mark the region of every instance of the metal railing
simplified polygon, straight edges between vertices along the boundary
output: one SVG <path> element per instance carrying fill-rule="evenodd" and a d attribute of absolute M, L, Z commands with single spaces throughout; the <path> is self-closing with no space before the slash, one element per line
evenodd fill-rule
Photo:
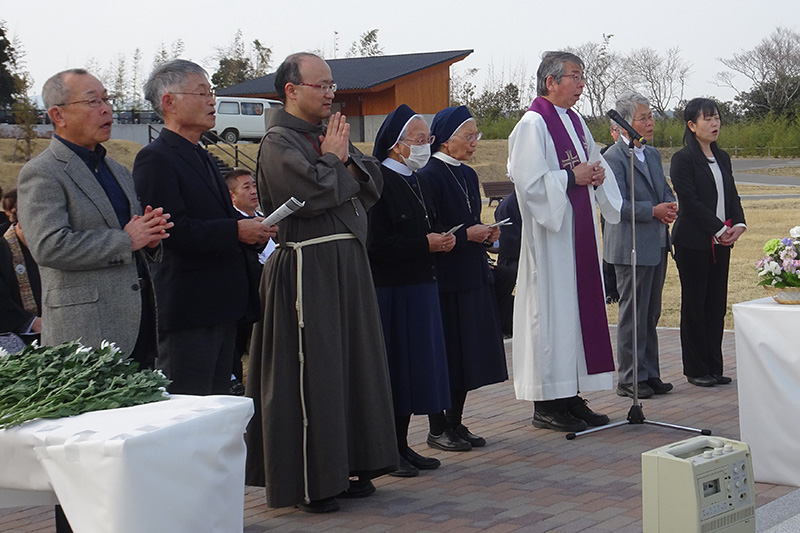
<path fill-rule="evenodd" d="M 244 168 L 254 173 L 257 166 L 257 161 L 239 149 L 238 145 L 229 143 L 219 136 L 211 131 L 207 131 L 201 135 L 200 141 L 207 149 L 210 144 L 214 146 L 220 151 L 232 159 L 236 168 Z M 148 142 L 152 142 L 160 133 L 160 129 L 156 129 L 153 125 L 148 125 Z"/>
<path fill-rule="evenodd" d="M 201 135 L 200 141 L 205 145 L 213 145 L 224 154 L 233 159 L 235 168 L 245 168 L 254 174 L 257 165 L 257 161 L 245 153 L 239 150 L 239 147 L 226 141 L 218 135 L 209 130 Z"/>

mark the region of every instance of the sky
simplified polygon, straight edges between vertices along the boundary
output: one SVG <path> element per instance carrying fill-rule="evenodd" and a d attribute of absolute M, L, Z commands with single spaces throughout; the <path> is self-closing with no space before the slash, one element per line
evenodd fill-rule
<path fill-rule="evenodd" d="M 613 34 L 610 50 L 624 54 L 646 45 L 662 52 L 677 46 L 691 69 L 684 97 L 713 96 L 724 101 L 734 99 L 735 91 L 715 85 L 713 76 L 726 68 L 717 60 L 754 47 L 780 25 L 800 32 L 800 2 L 796 0 L 761 0 L 757 4 L 715 0 L 668 0 L 653 2 L 501 0 L 370 2 L 362 0 L 303 0 L 292 2 L 181 0 L 98 1 L 4 0 L 0 15 L 10 36 L 16 36 L 23 45 L 27 70 L 33 75 L 35 95 L 49 76 L 63 69 L 95 64 L 109 68 L 121 53 L 130 65 L 136 47 L 142 50 L 143 77 L 147 76 L 162 42 L 169 49 L 174 40 L 181 38 L 186 48 L 183 57 L 204 65 L 211 75 L 215 70 L 214 49 L 228 45 L 239 28 L 246 43 L 256 39 L 273 50 L 273 69 L 291 52 L 321 50 L 327 58 L 342 57 L 363 32 L 378 28 L 378 41 L 386 54 L 472 49 L 475 53 L 452 67 L 451 73 L 459 75 L 472 68 L 479 69 L 474 81 L 480 88 L 488 76 L 510 82 L 514 72 L 525 72 L 525 79 L 534 76 L 542 51 L 602 41 L 603 34 Z M 741 77 L 735 79 L 742 90 L 749 90 L 749 83 Z"/>

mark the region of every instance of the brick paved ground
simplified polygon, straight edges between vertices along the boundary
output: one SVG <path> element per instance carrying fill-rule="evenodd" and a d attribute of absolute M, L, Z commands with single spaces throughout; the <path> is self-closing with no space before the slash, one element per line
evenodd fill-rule
<path fill-rule="evenodd" d="M 362 500 L 342 500 L 340 512 L 324 515 L 308 515 L 293 508 L 267 509 L 261 488 L 246 487 L 244 532 L 283 531 L 403 531 L 584 532 L 641 532 L 641 452 L 693 436 L 689 433 L 650 425 L 627 425 L 566 441 L 563 434 L 533 428 L 530 424 L 532 404 L 515 400 L 511 381 L 469 393 L 465 421 L 474 432 L 488 438 L 488 446 L 465 453 L 451 453 L 429 450 L 424 443 L 427 430 L 425 417 L 413 417 L 409 442 L 418 451 L 441 459 L 443 466 L 410 479 L 384 477 L 376 480 L 377 494 Z M 690 385 L 682 378 L 678 330 L 661 329 L 662 378 L 675 384 L 675 390 L 667 395 L 641 401 L 646 418 L 656 421 L 711 429 L 714 435 L 737 439 L 739 435 L 736 384 L 705 389 Z M 52 507 L 0 510 L 0 532 L 53 532 Z M 610 414 L 612 421 L 625 420 L 632 401 L 608 392 L 585 394 L 594 409 Z M 756 483 L 758 507 L 792 491 L 794 487 Z M 726 331 L 724 345 L 726 374 L 736 377 L 733 333 Z"/>

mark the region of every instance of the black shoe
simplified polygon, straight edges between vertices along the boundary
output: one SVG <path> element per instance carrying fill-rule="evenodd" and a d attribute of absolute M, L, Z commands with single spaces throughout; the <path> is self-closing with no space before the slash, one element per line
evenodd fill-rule
<path fill-rule="evenodd" d="M 337 511 L 340 509 L 339 503 L 332 497 L 314 501 L 309 503 L 301 502 L 296 505 L 300 510 L 309 513 L 327 513 Z"/>
<path fill-rule="evenodd" d="M 231 380 L 231 385 L 229 393 L 230 395 L 239 396 L 244 396 L 245 392 L 245 387 L 240 381 L 236 380 Z"/>
<path fill-rule="evenodd" d="M 406 450 L 400 452 L 400 457 L 408 462 L 420 470 L 430 470 L 438 468 L 441 464 L 441 463 L 438 459 L 434 458 L 425 457 L 417 453 L 413 450 L 407 447 Z"/>
<path fill-rule="evenodd" d="M 578 432 L 585 431 L 588 427 L 587 423 L 565 410 L 546 413 L 534 411 L 532 421 L 532 425 L 537 428 L 568 432 Z"/>
<path fill-rule="evenodd" d="M 732 382 L 732 378 L 722 375 L 713 375 L 712 373 L 711 377 L 715 379 L 716 383 L 722 385 L 726 384 L 730 384 Z"/>
<path fill-rule="evenodd" d="M 649 378 L 646 382 L 648 386 L 652 389 L 655 394 L 658 395 L 665 394 L 669 392 L 673 389 L 673 385 L 670 383 L 664 382 L 659 378 Z"/>
<path fill-rule="evenodd" d="M 691 384 L 702 387 L 710 387 L 715 385 L 718 383 L 717 379 L 710 375 L 707 375 L 698 377 L 687 376 L 687 381 Z"/>
<path fill-rule="evenodd" d="M 441 435 L 435 436 L 429 432 L 428 434 L 427 441 L 428 446 L 445 451 L 468 451 L 472 449 L 472 445 L 457 435 L 453 430 L 448 428 L 444 430 Z"/>
<path fill-rule="evenodd" d="M 470 432 L 468 428 L 462 424 L 460 424 L 453 430 L 457 435 L 464 440 L 470 443 L 473 448 L 478 447 L 482 447 L 486 445 L 486 440 L 482 437 L 476 435 Z"/>
<path fill-rule="evenodd" d="M 589 426 L 597 427 L 608 424 L 611 421 L 607 415 L 595 412 L 588 407 L 588 400 L 578 397 L 567 407 L 568 413 L 576 418 L 585 422 Z"/>
<path fill-rule="evenodd" d="M 419 475 L 419 469 L 404 458 L 401 454 L 398 460 L 398 466 L 397 470 L 390 472 L 389 475 L 396 477 L 401 477 L 406 478 L 415 477 Z"/>
<path fill-rule="evenodd" d="M 649 386 L 647 382 L 638 382 L 638 399 L 645 399 L 654 396 L 654 389 Z M 616 391 L 617 395 L 622 396 L 632 397 L 634 396 L 632 384 L 628 384 L 618 383 Z"/>
<path fill-rule="evenodd" d="M 364 498 L 373 494 L 376 490 L 374 484 L 369 480 L 352 480 L 351 478 L 349 488 L 338 495 L 339 498 Z"/>

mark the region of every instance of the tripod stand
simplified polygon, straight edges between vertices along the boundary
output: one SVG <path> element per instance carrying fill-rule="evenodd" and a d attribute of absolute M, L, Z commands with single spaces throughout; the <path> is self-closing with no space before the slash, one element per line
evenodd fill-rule
<path fill-rule="evenodd" d="M 569 441 L 581 436 L 613 428 L 627 424 L 647 424 L 698 433 L 705 435 L 711 435 L 711 431 L 707 429 L 702 429 L 649 420 L 645 418 L 638 396 L 639 392 L 638 381 L 638 324 L 637 301 L 637 275 L 636 236 L 635 207 L 634 148 L 634 143 L 632 139 L 629 143 L 629 160 L 631 220 L 632 245 L 631 254 L 632 288 L 633 332 L 632 336 L 633 362 L 633 401 L 627 416 L 627 420 L 592 428 L 579 432 L 568 433 L 565 438 Z"/>

